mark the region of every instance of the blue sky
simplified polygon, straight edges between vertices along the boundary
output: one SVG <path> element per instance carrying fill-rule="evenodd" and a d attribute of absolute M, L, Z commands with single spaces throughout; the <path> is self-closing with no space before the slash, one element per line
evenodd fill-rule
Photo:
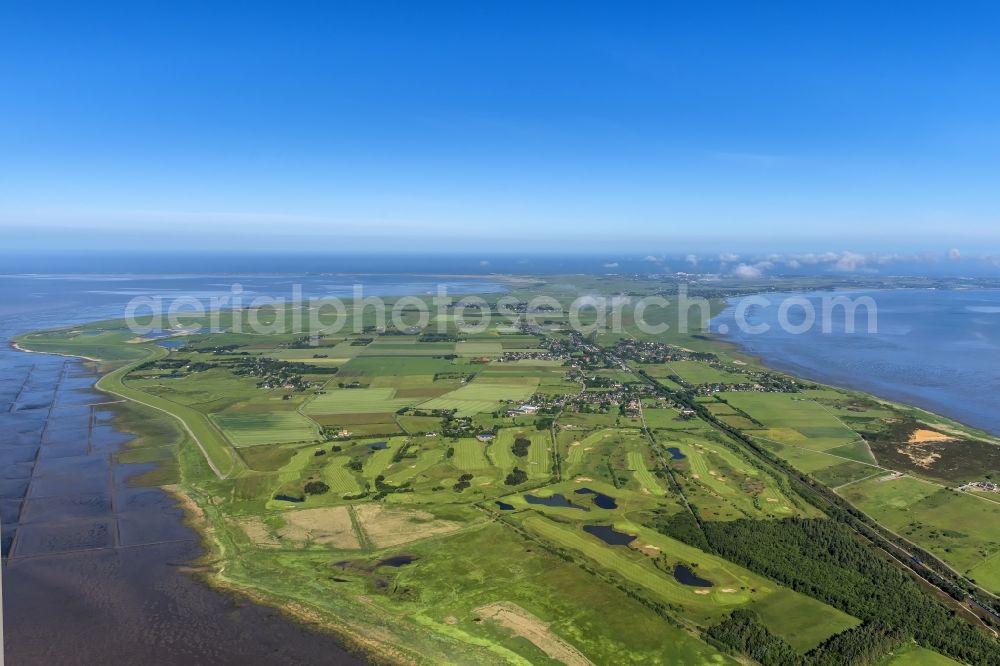
<path fill-rule="evenodd" d="M 10 1 L 0 4 L 0 227 L 11 249 L 224 246 L 229 249 L 400 250 L 454 249 L 679 252 L 702 250 L 823 251 L 1000 251 L 1000 42 L 994 37 L 1000 14 L 993 3 L 609 3 L 332 3 L 52 3 Z"/>

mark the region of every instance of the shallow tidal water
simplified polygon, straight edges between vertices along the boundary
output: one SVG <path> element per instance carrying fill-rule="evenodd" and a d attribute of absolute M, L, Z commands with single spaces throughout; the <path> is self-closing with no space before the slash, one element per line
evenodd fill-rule
<path fill-rule="evenodd" d="M 4 651 L 7 665 L 114 664 L 183 665 L 364 663 L 363 659 L 346 651 L 334 637 L 293 622 L 275 610 L 211 588 L 187 571 L 187 565 L 202 553 L 196 533 L 182 523 L 183 513 L 172 496 L 157 487 L 136 487 L 129 479 L 150 469 L 150 464 L 119 464 L 112 456 L 132 438 L 114 427 L 110 397 L 91 388 L 98 377 L 93 367 L 79 360 L 17 351 L 8 345 L 11 337 L 22 332 L 120 316 L 127 299 L 147 293 L 207 295 L 226 289 L 231 278 L 216 276 L 104 276 L 0 276 L 0 515 L 3 561 Z M 370 293 L 419 293 L 424 284 L 402 276 L 381 281 Z M 252 277 L 255 292 L 285 295 L 291 277 Z M 349 293 L 350 278 L 333 279 L 323 276 L 309 293 Z"/>

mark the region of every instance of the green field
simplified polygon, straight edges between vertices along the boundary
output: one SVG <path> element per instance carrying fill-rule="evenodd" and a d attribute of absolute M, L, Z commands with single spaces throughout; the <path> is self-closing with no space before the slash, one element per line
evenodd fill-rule
<path fill-rule="evenodd" d="M 225 413 L 213 414 L 211 418 L 236 446 L 251 446 L 316 440 L 319 435 L 316 425 L 309 419 L 294 411 L 274 411 L 276 412 L 244 413 Z"/>
<path fill-rule="evenodd" d="M 405 398 L 395 398 L 396 390 L 392 388 L 360 388 L 356 389 L 330 389 L 315 397 L 305 405 L 304 410 L 307 414 L 354 414 L 391 412 L 411 404 L 414 400 Z"/>
<path fill-rule="evenodd" d="M 658 480 L 648 469 L 642 453 L 637 451 L 629 451 L 627 455 L 629 468 L 632 470 L 636 480 L 639 483 L 643 490 L 654 495 L 661 496 L 666 494 L 664 489 Z"/>
<path fill-rule="evenodd" d="M 458 469 L 470 472 L 488 469 L 492 466 L 487 459 L 485 453 L 485 449 L 486 445 L 476 439 L 462 439 L 453 444 L 454 450 L 453 463 Z"/>
<path fill-rule="evenodd" d="M 354 474 L 349 471 L 345 466 L 348 462 L 350 458 L 343 456 L 337 456 L 328 461 L 323 469 L 323 475 L 324 479 L 330 486 L 332 491 L 341 495 L 347 495 L 359 493 L 361 489 Z"/>
<path fill-rule="evenodd" d="M 748 381 L 744 375 L 729 372 L 698 361 L 674 361 L 669 364 L 670 371 L 679 376 L 686 382 L 692 385 L 696 385 L 712 383 L 729 384 L 741 383 Z"/>
<path fill-rule="evenodd" d="M 456 410 L 456 416 L 472 416 L 479 413 L 494 410 L 504 401 L 524 401 L 533 394 L 537 381 L 526 378 L 515 383 L 491 383 L 487 380 L 471 383 L 433 399 L 419 404 L 420 410 Z"/>
<path fill-rule="evenodd" d="M 843 496 L 884 525 L 948 562 L 957 569 L 988 589 L 1000 593 L 1000 502 L 948 490 L 938 485 L 906 476 L 889 480 L 884 475 L 849 485 L 840 491 Z"/>
<path fill-rule="evenodd" d="M 760 437 L 783 443 L 793 444 L 816 450 L 827 450 L 855 442 L 860 438 L 855 432 L 846 427 L 836 415 L 814 401 L 792 394 L 750 392 L 746 393 L 724 393 L 719 395 L 728 402 L 765 425 L 757 433 Z"/>

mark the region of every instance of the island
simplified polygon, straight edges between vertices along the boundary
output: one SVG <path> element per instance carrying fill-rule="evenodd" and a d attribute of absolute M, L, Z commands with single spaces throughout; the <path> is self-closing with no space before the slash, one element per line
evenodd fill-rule
<path fill-rule="evenodd" d="M 403 323 L 386 323 L 365 307 L 349 308 L 339 332 L 297 330 L 290 324 L 317 306 L 307 302 L 254 309 L 254 318 L 274 325 L 264 334 L 233 325 L 242 310 L 183 316 L 183 325 L 139 334 L 120 320 L 21 335 L 15 342 L 24 350 L 82 357 L 104 373 L 96 387 L 120 401 L 115 422 L 133 435 L 128 454 L 157 464 L 145 477 L 173 492 L 208 549 L 198 569 L 209 584 L 237 592 L 332 633 L 374 660 L 395 663 L 630 663 L 893 664 L 1000 663 L 1000 560 L 995 556 L 1000 546 L 1000 439 L 921 409 L 777 372 L 707 332 L 706 322 L 735 291 L 707 285 L 695 290 L 711 305 L 689 330 L 644 331 L 635 325 L 634 298 L 659 294 L 664 284 L 646 277 L 573 276 L 573 291 L 556 277 L 511 280 L 507 294 L 484 294 L 476 307 L 428 302 L 429 320 L 395 300 Z M 603 326 L 599 311 L 573 326 L 567 304 L 580 292 L 622 298 L 621 327 Z M 661 305 L 659 321 L 676 321 L 678 304 Z"/>

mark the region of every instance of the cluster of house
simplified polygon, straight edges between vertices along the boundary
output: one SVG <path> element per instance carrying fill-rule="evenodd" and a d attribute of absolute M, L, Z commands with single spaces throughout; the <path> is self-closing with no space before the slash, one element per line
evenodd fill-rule
<path fill-rule="evenodd" d="M 512 350 L 503 352 L 500 359 L 501 362 L 511 362 L 521 360 L 537 360 L 560 361 L 564 362 L 569 359 L 569 355 L 552 352 L 547 350 L 543 351 L 531 350 Z"/>
<path fill-rule="evenodd" d="M 1000 493 L 1000 484 L 990 481 L 977 481 L 975 482 L 971 482 L 959 487 L 959 491 L 983 491 L 987 492 Z"/>

